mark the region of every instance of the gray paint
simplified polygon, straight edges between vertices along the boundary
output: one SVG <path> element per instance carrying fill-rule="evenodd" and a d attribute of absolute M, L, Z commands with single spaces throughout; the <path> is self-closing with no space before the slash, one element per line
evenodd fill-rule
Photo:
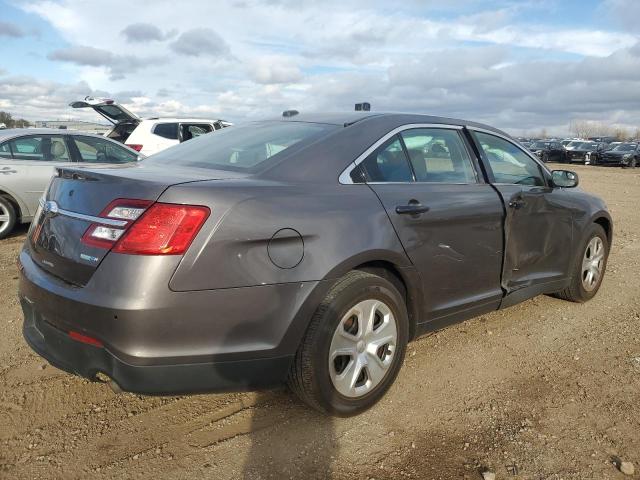
<path fill-rule="evenodd" d="M 293 356 L 313 313 L 336 279 L 355 267 L 366 268 L 405 284 L 412 329 L 417 334 L 562 288 L 570 281 L 569 263 L 589 224 L 596 220 L 612 221 L 602 200 L 577 189 L 491 185 L 471 135 L 463 128 L 479 176 L 476 184 L 340 184 L 338 176 L 364 152 L 391 131 L 406 124 L 470 125 L 510 138 L 496 129 L 456 120 L 416 115 L 370 115 L 365 114 L 315 117 L 317 121 L 346 125 L 266 170 L 251 175 L 201 169 L 179 170 L 155 166 L 152 161 L 121 169 L 66 170 L 52 184 L 48 197 L 68 209 L 94 216 L 115 197 L 136 198 L 208 206 L 212 213 L 184 256 L 134 256 L 102 252 L 99 266 L 78 274 L 83 268 L 77 254 L 86 253 L 76 240 L 88 223 L 76 225 L 68 219 L 51 220 L 48 227 L 66 242 L 59 251 L 45 251 L 28 240 L 20 257 L 23 268 L 20 291 L 49 322 L 62 328 L 74 328 L 102 339 L 114 356 L 134 365 L 184 364 Z M 431 208 L 420 216 L 396 215 L 395 208 L 414 199 Z M 529 198 L 529 210 L 514 212 L 508 207 L 510 199 L 519 195 Z M 65 264 L 63 269 L 49 268 L 49 275 L 41 265 L 42 258 Z M 286 121 L 315 121 L 302 115 Z"/>

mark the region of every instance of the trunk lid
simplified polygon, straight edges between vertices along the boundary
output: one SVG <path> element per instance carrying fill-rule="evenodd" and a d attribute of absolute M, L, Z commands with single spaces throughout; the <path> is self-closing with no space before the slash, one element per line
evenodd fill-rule
<path fill-rule="evenodd" d="M 92 108 L 98 113 L 115 125 L 122 123 L 125 123 L 137 125 L 141 122 L 141 118 L 129 111 L 121 105 L 110 99 L 87 97 L 83 100 L 77 101 L 70 103 L 71 108 Z"/>
<path fill-rule="evenodd" d="M 183 168 L 178 171 L 162 166 L 146 165 L 142 162 L 131 166 L 106 168 L 57 168 L 30 228 L 26 244 L 29 253 L 37 265 L 51 274 L 71 284 L 84 287 L 111 249 L 91 245 L 82 241 L 82 237 L 93 223 L 108 224 L 111 220 L 98 218 L 108 205 L 116 199 L 131 199 L 155 202 L 169 186 L 192 182 L 243 177 L 241 173 L 227 171 Z"/>

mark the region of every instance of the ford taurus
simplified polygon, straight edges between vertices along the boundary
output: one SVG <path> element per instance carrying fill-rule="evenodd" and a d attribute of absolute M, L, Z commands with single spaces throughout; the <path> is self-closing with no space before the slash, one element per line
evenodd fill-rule
<path fill-rule="evenodd" d="M 355 415 L 377 402 L 398 376 L 408 342 L 422 334 L 547 293 L 578 303 L 592 299 L 602 283 L 612 236 L 612 220 L 602 199 L 578 189 L 578 175 L 564 170 L 553 171 L 504 132 L 478 123 L 420 115 L 359 113 L 298 116 L 237 126 L 173 147 L 140 163 L 116 168 L 58 168 L 42 200 L 19 258 L 21 273 L 19 294 L 24 313 L 24 336 L 31 347 L 56 367 L 93 379 L 102 379 L 125 391 L 161 394 L 259 389 L 286 383 L 311 407 L 336 415 Z"/>

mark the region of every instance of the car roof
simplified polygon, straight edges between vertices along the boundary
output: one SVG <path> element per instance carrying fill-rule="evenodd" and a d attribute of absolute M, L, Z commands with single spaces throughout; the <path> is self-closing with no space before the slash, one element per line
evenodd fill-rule
<path fill-rule="evenodd" d="M 188 118 L 180 117 L 151 117 L 149 118 L 142 119 L 142 121 L 151 121 L 174 122 L 227 122 L 226 120 L 220 119 L 202 118 L 198 118 L 186 117 Z"/>
<path fill-rule="evenodd" d="M 13 129 L 4 129 L 0 130 L 0 141 L 5 139 L 28 135 L 46 134 L 49 135 L 76 135 L 89 136 L 99 138 L 109 138 L 104 136 L 77 130 L 48 128 L 15 128 Z"/>
<path fill-rule="evenodd" d="M 511 137 L 511 136 L 491 126 L 476 122 L 453 118 L 423 114 L 392 112 L 384 112 L 358 111 L 356 112 L 330 113 L 300 113 L 293 116 L 273 118 L 270 120 L 277 120 L 291 122 L 323 123 L 330 124 L 348 126 L 364 120 L 398 126 L 413 123 L 436 124 L 441 124 L 461 126 L 470 126 L 487 130 Z"/>

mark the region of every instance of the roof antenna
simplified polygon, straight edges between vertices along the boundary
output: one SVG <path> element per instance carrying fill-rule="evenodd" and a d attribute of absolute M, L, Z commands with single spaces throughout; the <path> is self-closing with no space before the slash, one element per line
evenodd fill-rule
<path fill-rule="evenodd" d="M 369 111 L 371 110 L 371 106 L 370 103 L 366 102 L 362 102 L 364 103 L 356 103 L 355 106 L 355 111 Z"/>
<path fill-rule="evenodd" d="M 292 117 L 299 114 L 299 111 L 295 110 L 285 110 L 284 112 L 283 110 L 282 116 L 286 118 Z"/>

